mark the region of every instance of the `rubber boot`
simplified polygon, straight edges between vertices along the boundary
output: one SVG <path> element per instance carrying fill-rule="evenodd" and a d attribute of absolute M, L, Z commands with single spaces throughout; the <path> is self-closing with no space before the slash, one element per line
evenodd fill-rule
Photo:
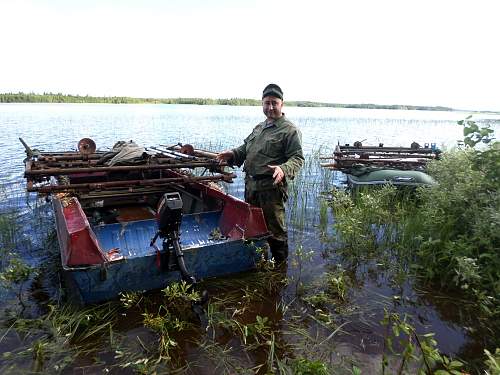
<path fill-rule="evenodd" d="M 280 240 L 272 239 L 268 239 L 268 240 L 270 247 L 272 256 L 277 264 L 278 264 L 282 263 L 286 261 L 288 256 L 288 243 L 289 242 Z"/>

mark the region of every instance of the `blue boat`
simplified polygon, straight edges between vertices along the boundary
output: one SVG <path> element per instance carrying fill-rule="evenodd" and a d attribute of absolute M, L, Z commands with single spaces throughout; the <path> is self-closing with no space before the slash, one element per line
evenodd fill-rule
<path fill-rule="evenodd" d="M 227 275 L 254 269 L 261 258 L 268 232 L 261 209 L 223 192 L 213 181 L 228 181 L 234 176 L 224 171 L 206 151 L 195 150 L 189 155 L 167 148 L 155 154 L 154 163 L 142 164 L 111 166 L 101 166 L 97 161 L 104 157 L 90 147 L 91 152 L 40 153 L 28 155 L 25 173 L 28 183 L 28 190 L 51 195 L 64 277 L 71 300 L 86 304 L 115 299 L 123 292 L 139 292 L 162 288 L 175 281 L 185 280 L 194 284 L 202 279 Z M 186 173 L 186 169 L 204 166 L 212 171 L 209 175 L 201 176 Z"/>

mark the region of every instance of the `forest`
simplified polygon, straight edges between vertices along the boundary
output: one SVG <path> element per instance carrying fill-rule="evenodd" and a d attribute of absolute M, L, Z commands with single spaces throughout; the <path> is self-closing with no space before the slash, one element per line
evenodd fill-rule
<path fill-rule="evenodd" d="M 221 98 L 217 99 L 207 98 L 139 98 L 121 96 L 89 96 L 73 95 L 58 93 L 45 93 L 41 94 L 17 92 L 19 93 L 0 93 L 0 103 L 94 103 L 117 104 L 183 104 L 206 105 L 223 105 L 246 106 L 257 106 L 261 105 L 261 101 L 257 99 L 239 98 L 233 98 L 227 99 Z M 374 104 L 354 104 L 330 103 L 307 101 L 286 101 L 287 106 L 308 107 L 360 108 L 371 109 L 423 110 L 448 111 L 454 110 L 453 108 L 440 106 L 426 106 L 406 105 L 392 104 L 388 105 Z"/>

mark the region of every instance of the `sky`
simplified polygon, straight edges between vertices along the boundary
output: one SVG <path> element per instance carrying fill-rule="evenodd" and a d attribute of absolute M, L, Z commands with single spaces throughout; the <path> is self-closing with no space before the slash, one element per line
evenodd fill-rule
<path fill-rule="evenodd" d="M 53 92 L 99 96 L 249 98 L 259 99 L 265 85 L 272 82 L 281 85 L 286 100 L 303 100 L 336 103 L 361 103 L 447 106 L 458 109 L 500 110 L 500 0 L 395 0 L 302 0 L 162 0 L 84 0 L 0 0 L 0 92 Z"/>

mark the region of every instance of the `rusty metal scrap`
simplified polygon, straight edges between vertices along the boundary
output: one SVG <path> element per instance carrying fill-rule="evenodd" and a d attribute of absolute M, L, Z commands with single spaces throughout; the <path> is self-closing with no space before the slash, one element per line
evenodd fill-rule
<path fill-rule="evenodd" d="M 170 186 L 174 184 L 186 184 L 198 182 L 209 182 L 220 181 L 231 182 L 237 175 L 225 171 L 226 162 L 219 163 L 216 159 L 216 153 L 196 149 L 178 144 L 173 146 L 149 147 L 150 154 L 138 164 L 132 164 L 108 166 L 101 163 L 102 158 L 110 153 L 97 151 L 91 142 L 85 138 L 84 152 L 54 152 L 54 153 L 34 151 L 21 139 L 27 155 L 25 162 L 25 177 L 27 181 L 27 190 L 44 193 L 61 192 L 88 192 L 105 190 L 120 189 L 129 192 L 137 190 L 154 189 L 160 186 Z M 201 167 L 213 173 L 210 175 L 196 176 L 185 171 Z"/>
<path fill-rule="evenodd" d="M 145 164 L 137 165 L 115 166 L 95 166 L 85 167 L 53 168 L 45 166 L 40 166 L 35 164 L 29 169 L 25 169 L 25 177 L 36 176 L 51 176 L 71 174 L 91 173 L 102 172 L 120 172 L 143 171 L 147 171 L 167 169 L 195 168 L 198 167 L 214 167 L 214 163 L 204 162 L 181 162 L 173 164 Z M 217 164 L 217 167 L 227 166 L 227 163 Z"/>
<path fill-rule="evenodd" d="M 127 188 L 151 186 L 151 187 L 172 185 L 181 183 L 185 184 L 197 182 L 218 181 L 232 182 L 232 179 L 236 177 L 235 173 L 226 175 L 206 176 L 190 176 L 184 175 L 180 177 L 149 179 L 123 180 L 88 183 L 71 183 L 63 185 L 45 185 L 37 186 L 33 184 L 28 184 L 27 191 L 34 192 L 49 193 L 59 191 L 81 191 L 104 190 L 112 188 Z"/>
<path fill-rule="evenodd" d="M 439 150 L 428 148 L 384 147 L 364 146 L 345 146 L 337 145 L 332 155 L 319 157 L 322 160 L 333 160 L 333 162 L 321 163 L 320 165 L 325 168 L 348 171 L 355 166 L 367 166 L 393 168 L 407 170 L 423 169 L 428 162 L 439 157 Z"/>

